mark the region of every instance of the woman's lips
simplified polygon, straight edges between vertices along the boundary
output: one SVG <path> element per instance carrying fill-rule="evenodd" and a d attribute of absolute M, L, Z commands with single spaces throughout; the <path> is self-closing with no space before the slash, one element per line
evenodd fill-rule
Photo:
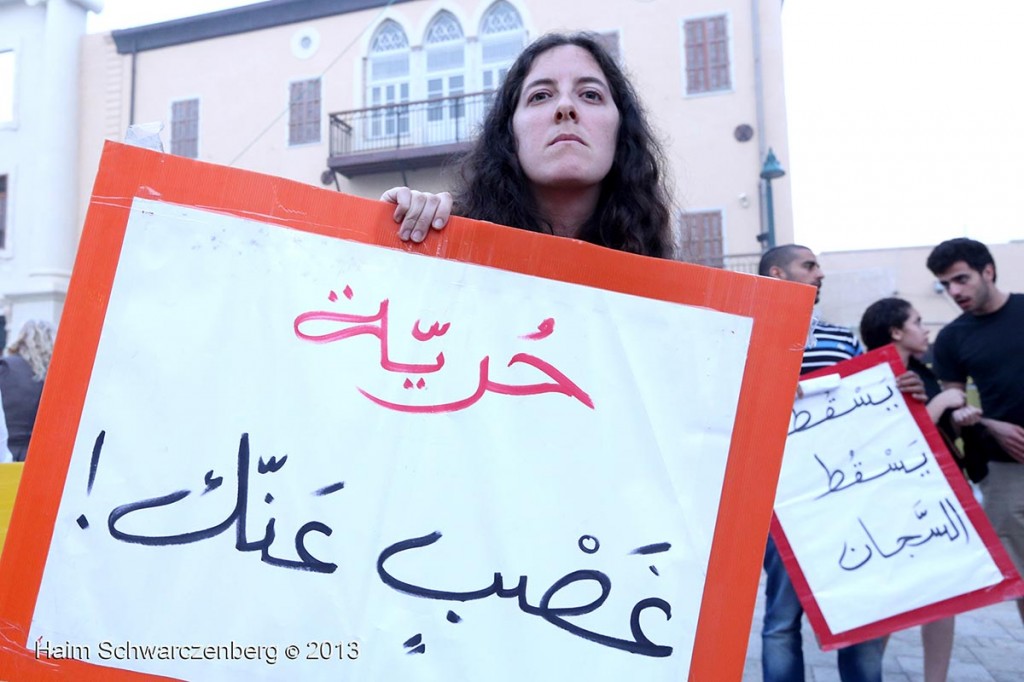
<path fill-rule="evenodd" d="M 562 142 L 574 142 L 585 145 L 584 141 L 579 137 L 575 135 L 567 134 L 557 135 L 551 142 L 550 145 L 553 145 Z"/>

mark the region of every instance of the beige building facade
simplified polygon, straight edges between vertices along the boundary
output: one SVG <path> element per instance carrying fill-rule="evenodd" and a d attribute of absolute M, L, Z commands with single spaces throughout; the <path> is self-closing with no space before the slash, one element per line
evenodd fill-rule
<path fill-rule="evenodd" d="M 675 203 L 682 258 L 714 265 L 732 266 L 737 253 L 746 264 L 760 252 L 768 222 L 761 171 L 770 148 L 784 168 L 789 161 L 782 70 L 781 0 L 618 0 L 611 2 L 504 0 L 276 0 L 150 26 L 85 36 L 82 58 L 79 197 L 82 219 L 104 139 L 122 140 L 129 125 L 161 122 L 164 150 L 206 161 L 281 176 L 374 199 L 391 186 L 406 185 L 425 190 L 447 189 L 454 183 L 451 155 L 467 147 L 486 109 L 488 97 L 522 47 L 546 32 L 584 30 L 598 33 L 631 76 L 664 145 Z M 772 181 L 772 222 L 778 244 L 792 239 L 792 212 L 787 176 Z"/>
<path fill-rule="evenodd" d="M 8 336 L 14 336 L 29 319 L 57 322 L 61 314 L 81 226 L 79 135 L 79 102 L 80 43 L 85 31 L 87 11 L 99 11 L 103 4 L 97 0 L 0 0 L 0 319 L 0 349 Z"/>
<path fill-rule="evenodd" d="M 832 323 L 857 328 L 864 310 L 873 302 L 884 297 L 895 296 L 909 300 L 920 313 L 933 342 L 939 329 L 960 315 L 962 311 L 927 269 L 926 261 L 934 245 L 888 249 L 829 252 L 818 254 L 825 276 L 819 308 L 822 318 Z M 996 264 L 997 286 L 1006 292 L 1024 292 L 1024 240 L 988 246 Z M 958 235 L 937 238 L 936 243 Z"/>
<path fill-rule="evenodd" d="M 10 332 L 29 316 L 58 319 L 104 140 L 123 140 L 129 125 L 157 122 L 166 151 L 373 198 L 394 184 L 438 191 L 453 186 L 452 154 L 466 148 L 504 71 L 526 43 L 549 31 L 589 30 L 597 33 L 632 77 L 664 146 L 677 214 L 681 259 L 753 272 L 770 224 L 777 244 L 793 241 L 789 176 L 773 178 L 770 221 L 762 173 L 769 150 L 789 169 L 782 63 L 781 0 L 618 0 L 614 2 L 503 0 L 276 0 L 149 26 L 84 36 L 84 13 L 102 8 L 95 0 L 0 0 L 0 86 L 12 91 L 0 103 L 0 302 Z M 936 330 L 959 313 L 923 266 L 929 246 L 819 254 L 828 275 L 820 312 L 830 321 L 855 327 L 865 307 L 881 296 L 902 295 L 919 307 L 929 327 Z M 1024 243 L 992 245 L 1005 291 L 1024 291 Z"/>

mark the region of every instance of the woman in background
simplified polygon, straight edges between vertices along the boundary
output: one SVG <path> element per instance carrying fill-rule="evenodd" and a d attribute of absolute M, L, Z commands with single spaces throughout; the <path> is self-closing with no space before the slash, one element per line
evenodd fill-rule
<path fill-rule="evenodd" d="M 907 369 L 916 372 L 923 380 L 927 397 L 926 409 L 932 421 L 938 425 L 950 441 L 955 440 L 955 428 L 978 423 L 982 415 L 981 410 L 967 404 L 966 395 L 959 389 L 942 389 L 935 375 L 918 357 L 929 349 L 928 332 L 923 326 L 921 316 L 908 301 L 898 298 L 886 298 L 875 302 L 864 312 L 860 325 L 861 338 L 866 347 L 870 350 L 892 343 Z M 954 635 L 954 616 L 924 624 L 921 629 L 924 652 L 924 682 L 946 682 Z"/>
<path fill-rule="evenodd" d="M 14 341 L 7 349 L 9 354 L 0 360 L 0 393 L 8 434 L 8 447 L 15 462 L 24 461 L 35 421 L 44 381 L 52 354 L 55 334 L 52 325 L 45 321 L 31 320 L 24 324 Z"/>

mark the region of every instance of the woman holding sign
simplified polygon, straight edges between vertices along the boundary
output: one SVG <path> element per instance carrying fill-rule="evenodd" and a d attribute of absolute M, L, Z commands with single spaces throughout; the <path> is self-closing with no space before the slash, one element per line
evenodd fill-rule
<path fill-rule="evenodd" d="M 656 257 L 670 257 L 672 250 L 668 202 L 661 170 L 662 154 L 646 121 L 636 93 L 618 65 L 590 35 L 549 34 L 537 40 L 520 54 L 497 93 L 473 148 L 462 163 L 463 186 L 453 196 L 448 193 L 431 194 L 398 187 L 386 191 L 381 199 L 397 204 L 394 215 L 402 240 L 422 241 L 430 229 L 442 229 L 452 214 L 560 236 L 572 237 L 618 250 Z"/>
<path fill-rule="evenodd" d="M 867 348 L 871 350 L 892 343 L 904 365 L 922 378 L 928 400 L 926 408 L 932 421 L 940 426 L 947 436 L 955 436 L 954 427 L 966 426 L 977 423 L 981 417 L 981 409 L 967 404 L 965 393 L 958 389 L 942 390 L 936 376 L 917 358 L 929 349 L 928 332 L 923 326 L 921 316 L 908 301 L 897 298 L 885 298 L 874 303 L 864 312 L 860 325 L 861 338 Z M 924 650 L 924 682 L 946 682 L 954 635 L 954 618 L 950 617 L 922 625 L 922 638 Z"/>

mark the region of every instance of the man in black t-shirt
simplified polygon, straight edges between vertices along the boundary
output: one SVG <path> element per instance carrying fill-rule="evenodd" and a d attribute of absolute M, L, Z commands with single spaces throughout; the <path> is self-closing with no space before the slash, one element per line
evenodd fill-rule
<path fill-rule="evenodd" d="M 1002 292 L 996 285 L 996 266 L 988 248 L 979 241 L 958 237 L 939 244 L 928 257 L 927 266 L 964 313 L 939 332 L 934 349 L 936 373 L 945 388 L 956 387 L 964 391 L 969 376 L 978 387 L 986 436 L 971 444 L 987 462 L 989 472 L 980 482 L 985 510 L 1019 572 L 1024 573 L 1024 294 Z M 1024 622 L 1024 599 L 1018 599 L 1017 604 Z"/>

